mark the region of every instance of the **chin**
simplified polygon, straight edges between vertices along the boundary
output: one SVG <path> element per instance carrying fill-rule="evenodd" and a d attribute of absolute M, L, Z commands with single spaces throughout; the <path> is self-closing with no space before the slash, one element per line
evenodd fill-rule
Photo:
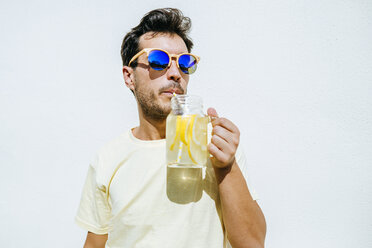
<path fill-rule="evenodd" d="M 168 115 L 171 111 L 172 110 L 170 104 L 169 102 L 169 104 L 165 104 L 162 106 L 163 112 L 167 114 Z"/>

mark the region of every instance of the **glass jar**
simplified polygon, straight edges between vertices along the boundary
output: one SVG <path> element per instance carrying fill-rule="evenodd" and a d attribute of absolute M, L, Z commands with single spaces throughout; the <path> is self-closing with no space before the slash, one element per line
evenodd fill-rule
<path fill-rule="evenodd" d="M 168 167 L 180 167 L 184 168 L 186 167 L 201 168 L 206 166 L 208 153 L 207 148 L 207 126 L 210 118 L 203 113 L 202 97 L 191 95 L 177 95 L 171 98 L 171 112 L 168 116 L 166 122 L 166 158 Z"/>

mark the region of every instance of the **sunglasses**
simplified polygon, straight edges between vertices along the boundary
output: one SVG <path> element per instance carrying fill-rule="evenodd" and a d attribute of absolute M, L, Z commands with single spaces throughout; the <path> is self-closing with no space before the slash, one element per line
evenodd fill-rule
<path fill-rule="evenodd" d="M 170 54 L 162 49 L 154 48 L 145 48 L 132 57 L 128 64 L 128 66 L 141 55 L 145 53 L 147 54 L 148 61 L 151 68 L 158 71 L 161 71 L 167 68 L 169 68 L 173 57 L 174 59 L 175 57 L 177 66 L 183 73 L 187 74 L 191 74 L 195 72 L 197 68 L 197 64 L 200 60 L 200 57 L 189 53 L 184 53 L 176 55 L 174 54 Z"/>

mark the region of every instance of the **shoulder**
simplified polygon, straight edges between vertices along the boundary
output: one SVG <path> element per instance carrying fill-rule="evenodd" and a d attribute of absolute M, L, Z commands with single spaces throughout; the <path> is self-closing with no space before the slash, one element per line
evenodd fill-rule
<path fill-rule="evenodd" d="M 108 183 L 110 179 L 118 164 L 122 161 L 126 159 L 134 148 L 133 142 L 129 135 L 130 130 L 125 132 L 113 139 L 104 144 L 96 153 L 91 160 L 90 165 L 95 172 L 97 182 L 104 185 Z"/>
<path fill-rule="evenodd" d="M 133 146 L 133 143 L 131 139 L 129 134 L 130 130 L 129 130 L 112 139 L 107 142 L 101 147 L 99 149 L 97 153 L 96 154 L 101 157 L 104 157 L 116 155 L 118 152 L 121 153 L 127 149 Z"/>

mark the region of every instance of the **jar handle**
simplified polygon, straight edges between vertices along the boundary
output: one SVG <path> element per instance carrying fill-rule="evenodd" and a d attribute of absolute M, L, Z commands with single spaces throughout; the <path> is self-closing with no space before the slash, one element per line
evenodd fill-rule
<path fill-rule="evenodd" d="M 212 136 L 213 127 L 211 122 L 217 118 L 218 117 L 214 117 L 208 116 L 209 118 L 208 117 L 207 132 L 207 147 L 210 144 Z M 214 157 L 211 154 L 210 155 L 208 151 L 209 157 Z"/>

